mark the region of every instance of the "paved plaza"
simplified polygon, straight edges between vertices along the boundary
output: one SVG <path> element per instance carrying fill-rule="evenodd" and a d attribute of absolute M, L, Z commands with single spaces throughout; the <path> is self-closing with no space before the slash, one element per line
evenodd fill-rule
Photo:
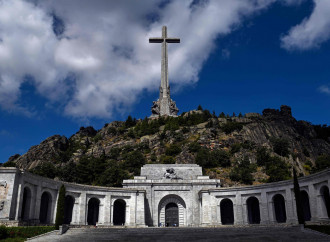
<path fill-rule="evenodd" d="M 259 226 L 255 227 L 244 227 L 200 228 L 113 228 L 76 228 L 68 230 L 66 234 L 60 235 L 53 233 L 29 241 L 61 241 L 66 242 L 73 241 L 77 241 L 81 242 L 86 241 L 135 241 L 139 242 L 148 241 L 168 242 L 173 241 L 198 241 L 202 242 L 209 241 L 253 241 L 265 241 L 269 242 L 274 241 L 330 241 L 330 236 L 308 229 L 302 229 L 297 226 L 262 227 Z"/>

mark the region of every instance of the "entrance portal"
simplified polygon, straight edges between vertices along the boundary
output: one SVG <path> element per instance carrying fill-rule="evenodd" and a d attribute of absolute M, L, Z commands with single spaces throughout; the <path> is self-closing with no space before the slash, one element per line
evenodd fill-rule
<path fill-rule="evenodd" d="M 99 211 L 99 207 L 100 203 L 99 199 L 95 198 L 91 198 L 88 203 L 88 212 L 87 221 L 88 225 L 96 225 L 97 221 L 98 223 Z"/>
<path fill-rule="evenodd" d="M 221 223 L 224 225 L 233 224 L 234 222 L 234 221 L 233 202 L 229 199 L 223 199 L 220 203 L 220 209 L 221 219 Z"/>
<path fill-rule="evenodd" d="M 177 204 L 173 203 L 170 203 L 166 205 L 165 210 L 165 223 L 166 227 L 174 227 L 179 226 L 179 221 L 178 216 L 179 218 L 178 208 Z"/>
<path fill-rule="evenodd" d="M 247 204 L 248 216 L 248 220 L 249 224 L 260 224 L 260 215 L 259 200 L 255 197 L 251 197 L 247 199 Z"/>
<path fill-rule="evenodd" d="M 286 217 L 285 202 L 284 197 L 280 194 L 278 194 L 274 196 L 273 199 L 275 214 L 276 221 L 279 223 L 285 223 L 286 221 Z"/>
<path fill-rule="evenodd" d="M 125 225 L 126 206 L 126 202 L 125 201 L 121 199 L 117 199 L 114 203 L 113 214 L 113 224 L 116 225 Z"/>
<path fill-rule="evenodd" d="M 73 207 L 74 207 L 75 200 L 72 196 L 68 195 L 65 197 L 64 214 L 64 224 L 70 224 L 72 220 Z"/>
<path fill-rule="evenodd" d="M 51 223 L 50 222 L 50 220 L 52 201 L 51 195 L 47 192 L 44 192 L 41 197 L 40 213 L 39 217 L 40 223 L 45 224 Z"/>

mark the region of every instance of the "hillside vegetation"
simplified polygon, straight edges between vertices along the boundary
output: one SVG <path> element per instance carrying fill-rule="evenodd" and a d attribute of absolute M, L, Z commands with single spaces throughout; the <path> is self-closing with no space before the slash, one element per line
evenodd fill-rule
<path fill-rule="evenodd" d="M 117 121 L 107 124 L 101 129 L 97 131 L 92 127 L 81 127 L 77 133 L 68 138 L 58 135 L 51 136 L 36 146 L 32 146 L 26 154 L 11 156 L 4 166 L 16 166 L 40 175 L 65 181 L 86 184 L 109 186 L 120 186 L 123 179 L 127 179 L 139 174 L 141 166 L 148 163 L 162 163 L 167 164 L 196 163 L 203 167 L 204 174 L 214 178 L 220 178 L 223 186 L 227 186 L 273 182 L 291 178 L 292 167 L 295 167 L 302 176 L 330 167 L 330 127 L 326 125 L 313 125 L 305 121 L 297 121 L 291 114 L 291 108 L 287 106 L 281 106 L 281 110 L 265 109 L 262 115 L 255 113 L 234 115 L 229 116 L 222 113 L 218 116 L 199 106 L 197 110 L 184 113 L 177 117 L 146 118 L 142 120 L 137 120 L 129 116 L 125 122 Z"/>

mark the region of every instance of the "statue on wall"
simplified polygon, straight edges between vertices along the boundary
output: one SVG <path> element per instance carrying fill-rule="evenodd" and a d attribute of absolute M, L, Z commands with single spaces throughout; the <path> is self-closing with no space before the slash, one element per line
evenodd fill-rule
<path fill-rule="evenodd" d="M 167 168 L 166 171 L 167 172 L 165 172 L 163 177 L 167 179 L 183 179 L 179 177 L 178 177 L 175 172 L 174 168 Z"/>

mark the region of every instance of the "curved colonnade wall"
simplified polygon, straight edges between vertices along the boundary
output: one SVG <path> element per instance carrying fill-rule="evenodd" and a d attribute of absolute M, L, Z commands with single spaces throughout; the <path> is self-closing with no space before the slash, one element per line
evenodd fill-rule
<path fill-rule="evenodd" d="M 196 165 L 146 165 L 141 170 L 141 176 L 128 180 L 123 181 L 124 188 L 101 187 L 62 182 L 42 177 L 14 168 L 0 168 L 0 223 L 11 225 L 26 224 L 51 224 L 55 223 L 55 218 L 59 188 L 63 183 L 66 187 L 65 210 L 65 223 L 75 225 L 86 225 L 123 226 L 207 226 L 241 224 L 274 224 L 278 223 L 297 224 L 297 219 L 292 180 L 253 186 L 224 188 L 220 188 L 220 180 L 214 179 L 202 175 L 202 168 Z M 318 223 L 330 223 L 330 200 L 329 196 L 330 178 L 330 168 L 321 172 L 308 176 L 299 179 L 305 220 Z M 169 166 L 176 171 L 174 180 L 166 173 Z"/>
<path fill-rule="evenodd" d="M 208 225 L 235 224 L 262 224 L 291 223 L 297 223 L 296 205 L 292 179 L 285 181 L 253 186 L 209 189 L 200 191 L 202 218 L 202 225 Z M 299 178 L 299 181 L 304 217 L 307 222 L 330 223 L 330 201 L 329 197 L 330 177 L 330 168 L 321 172 L 305 177 Z"/>

